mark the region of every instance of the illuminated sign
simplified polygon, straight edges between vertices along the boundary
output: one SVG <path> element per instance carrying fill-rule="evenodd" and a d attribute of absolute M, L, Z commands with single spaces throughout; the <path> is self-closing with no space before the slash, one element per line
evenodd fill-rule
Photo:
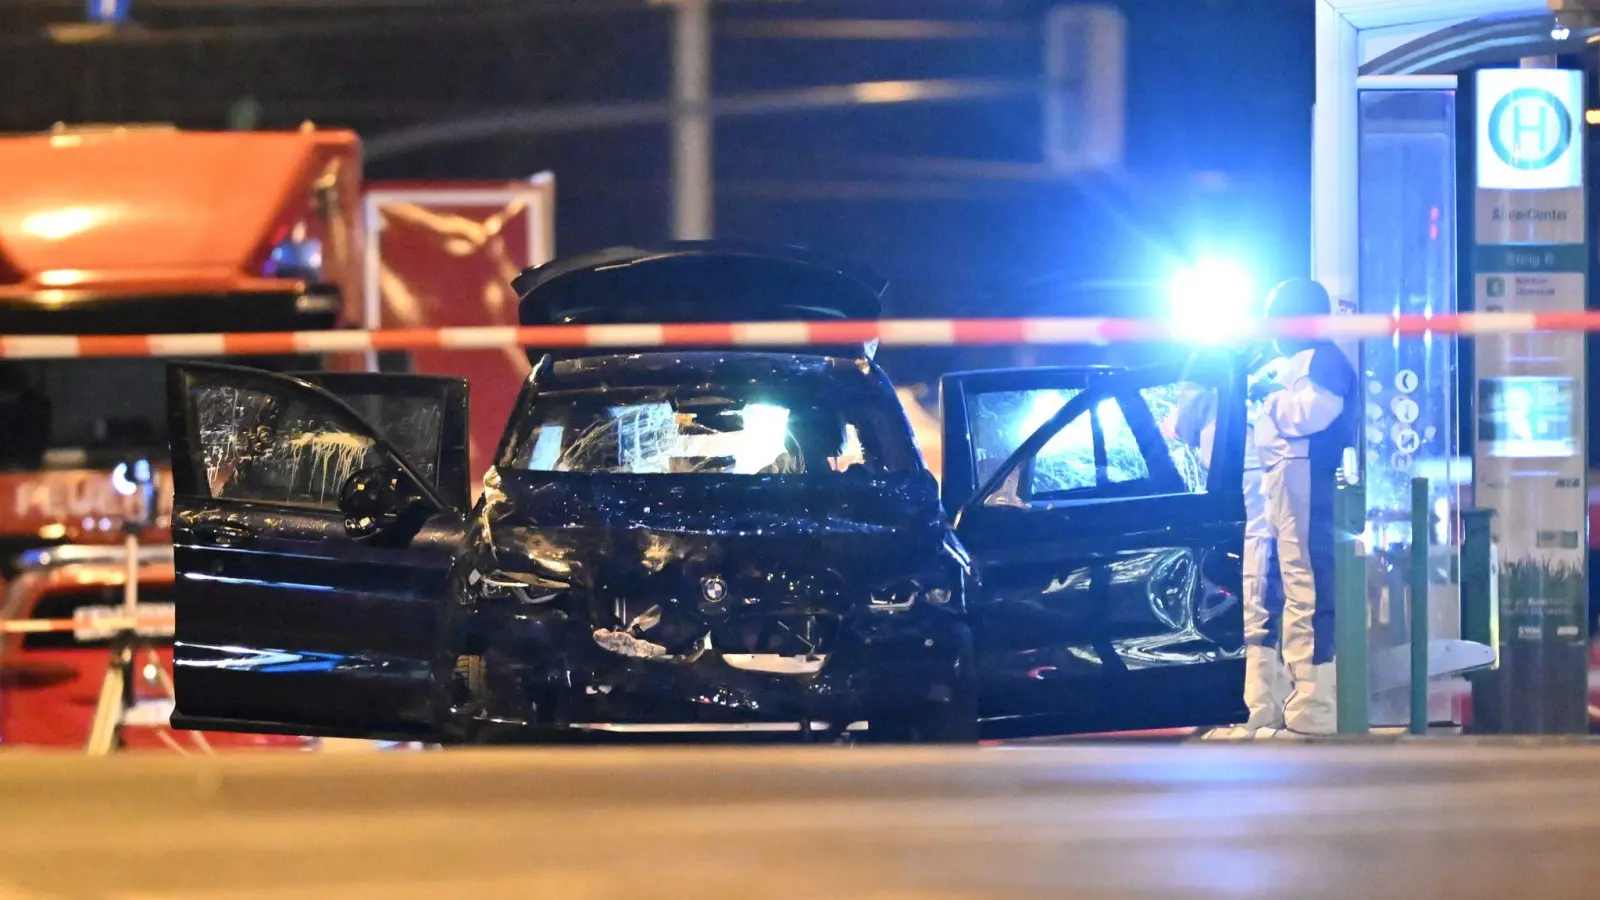
<path fill-rule="evenodd" d="M 1477 132 L 1478 187 L 1487 189 L 1522 190 L 1574 188 L 1582 186 L 1583 144 L 1580 127 L 1583 122 L 1582 72 L 1552 69 L 1493 69 L 1480 71 L 1477 77 Z"/>
<path fill-rule="evenodd" d="M 111 23 L 120 24 L 127 20 L 131 0 L 86 0 L 86 16 L 89 21 L 103 23 Z"/>

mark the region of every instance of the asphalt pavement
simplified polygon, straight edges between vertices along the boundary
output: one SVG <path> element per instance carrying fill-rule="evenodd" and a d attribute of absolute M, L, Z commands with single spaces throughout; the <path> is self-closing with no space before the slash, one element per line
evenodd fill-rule
<path fill-rule="evenodd" d="M 79 897 L 133 900 L 256 900 L 464 898 L 966 898 L 971 897 L 1134 898 L 1260 897 L 1278 900 L 1414 898 L 1590 898 L 1600 896 L 1600 747 L 1471 744 L 1456 740 L 1380 745 L 1107 745 L 960 750 L 591 748 L 328 755 L 293 753 L 220 757 L 128 756 L 101 759 L 22 753 L 0 755 L 0 900 Z"/>

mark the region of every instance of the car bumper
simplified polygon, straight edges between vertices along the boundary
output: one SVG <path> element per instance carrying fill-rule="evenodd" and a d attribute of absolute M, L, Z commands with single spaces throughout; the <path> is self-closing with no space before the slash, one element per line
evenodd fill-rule
<path fill-rule="evenodd" d="M 619 734 L 705 733 L 752 734 L 859 729 L 877 713 L 905 710 L 950 699 L 970 660 L 971 638 L 964 620 L 949 611 L 926 609 L 893 614 L 871 612 L 847 618 L 825 661 L 813 671 L 772 672 L 753 669 L 737 657 L 732 665 L 721 653 L 710 649 L 691 659 L 647 659 L 626 656 L 603 647 L 594 639 L 594 629 L 557 612 L 490 619 L 484 632 L 495 636 L 484 652 L 486 706 L 492 719 L 522 721 L 531 708 L 533 724 L 541 728 Z"/>

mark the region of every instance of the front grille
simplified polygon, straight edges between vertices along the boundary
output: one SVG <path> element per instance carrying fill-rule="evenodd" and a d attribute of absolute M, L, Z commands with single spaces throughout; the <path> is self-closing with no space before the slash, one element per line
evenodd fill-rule
<path fill-rule="evenodd" d="M 785 656 L 802 656 L 831 653 L 840 628 L 838 617 L 830 614 L 797 613 L 790 614 L 738 616 L 717 624 L 712 631 L 711 646 L 719 653 L 770 654 Z"/>

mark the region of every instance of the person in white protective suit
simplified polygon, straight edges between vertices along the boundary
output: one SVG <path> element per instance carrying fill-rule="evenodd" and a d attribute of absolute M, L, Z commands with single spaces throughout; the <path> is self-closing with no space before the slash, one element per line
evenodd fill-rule
<path fill-rule="evenodd" d="M 1243 551 L 1243 611 L 1246 652 L 1244 699 L 1248 714 L 1245 723 L 1213 729 L 1203 735 L 1206 740 L 1248 739 L 1263 730 L 1273 731 L 1284 727 L 1283 712 L 1288 693 L 1288 681 L 1278 649 L 1282 595 L 1265 496 L 1262 490 L 1262 467 L 1253 434 L 1254 424 L 1263 409 L 1263 399 L 1284 387 L 1279 380 L 1285 362 L 1271 346 L 1256 354 L 1251 362 L 1245 439 L 1243 485 L 1247 520 Z M 1216 420 L 1215 392 L 1190 384 L 1183 393 L 1168 428 L 1168 435 L 1197 449 L 1204 467 L 1209 470 Z"/>
<path fill-rule="evenodd" d="M 1266 397 L 1253 427 L 1261 465 L 1268 529 L 1275 542 L 1284 597 L 1280 643 L 1282 660 L 1291 681 L 1284 708 L 1284 730 L 1264 729 L 1265 734 L 1325 735 L 1336 731 L 1333 567 L 1335 535 L 1333 499 L 1344 451 L 1356 441 L 1357 375 L 1346 355 L 1330 341 L 1279 340 L 1276 345 L 1287 361 L 1283 379 L 1284 389 Z M 1334 312 L 1329 294 L 1318 282 L 1296 278 L 1279 285 L 1268 299 L 1269 318 L 1325 316 Z"/>

